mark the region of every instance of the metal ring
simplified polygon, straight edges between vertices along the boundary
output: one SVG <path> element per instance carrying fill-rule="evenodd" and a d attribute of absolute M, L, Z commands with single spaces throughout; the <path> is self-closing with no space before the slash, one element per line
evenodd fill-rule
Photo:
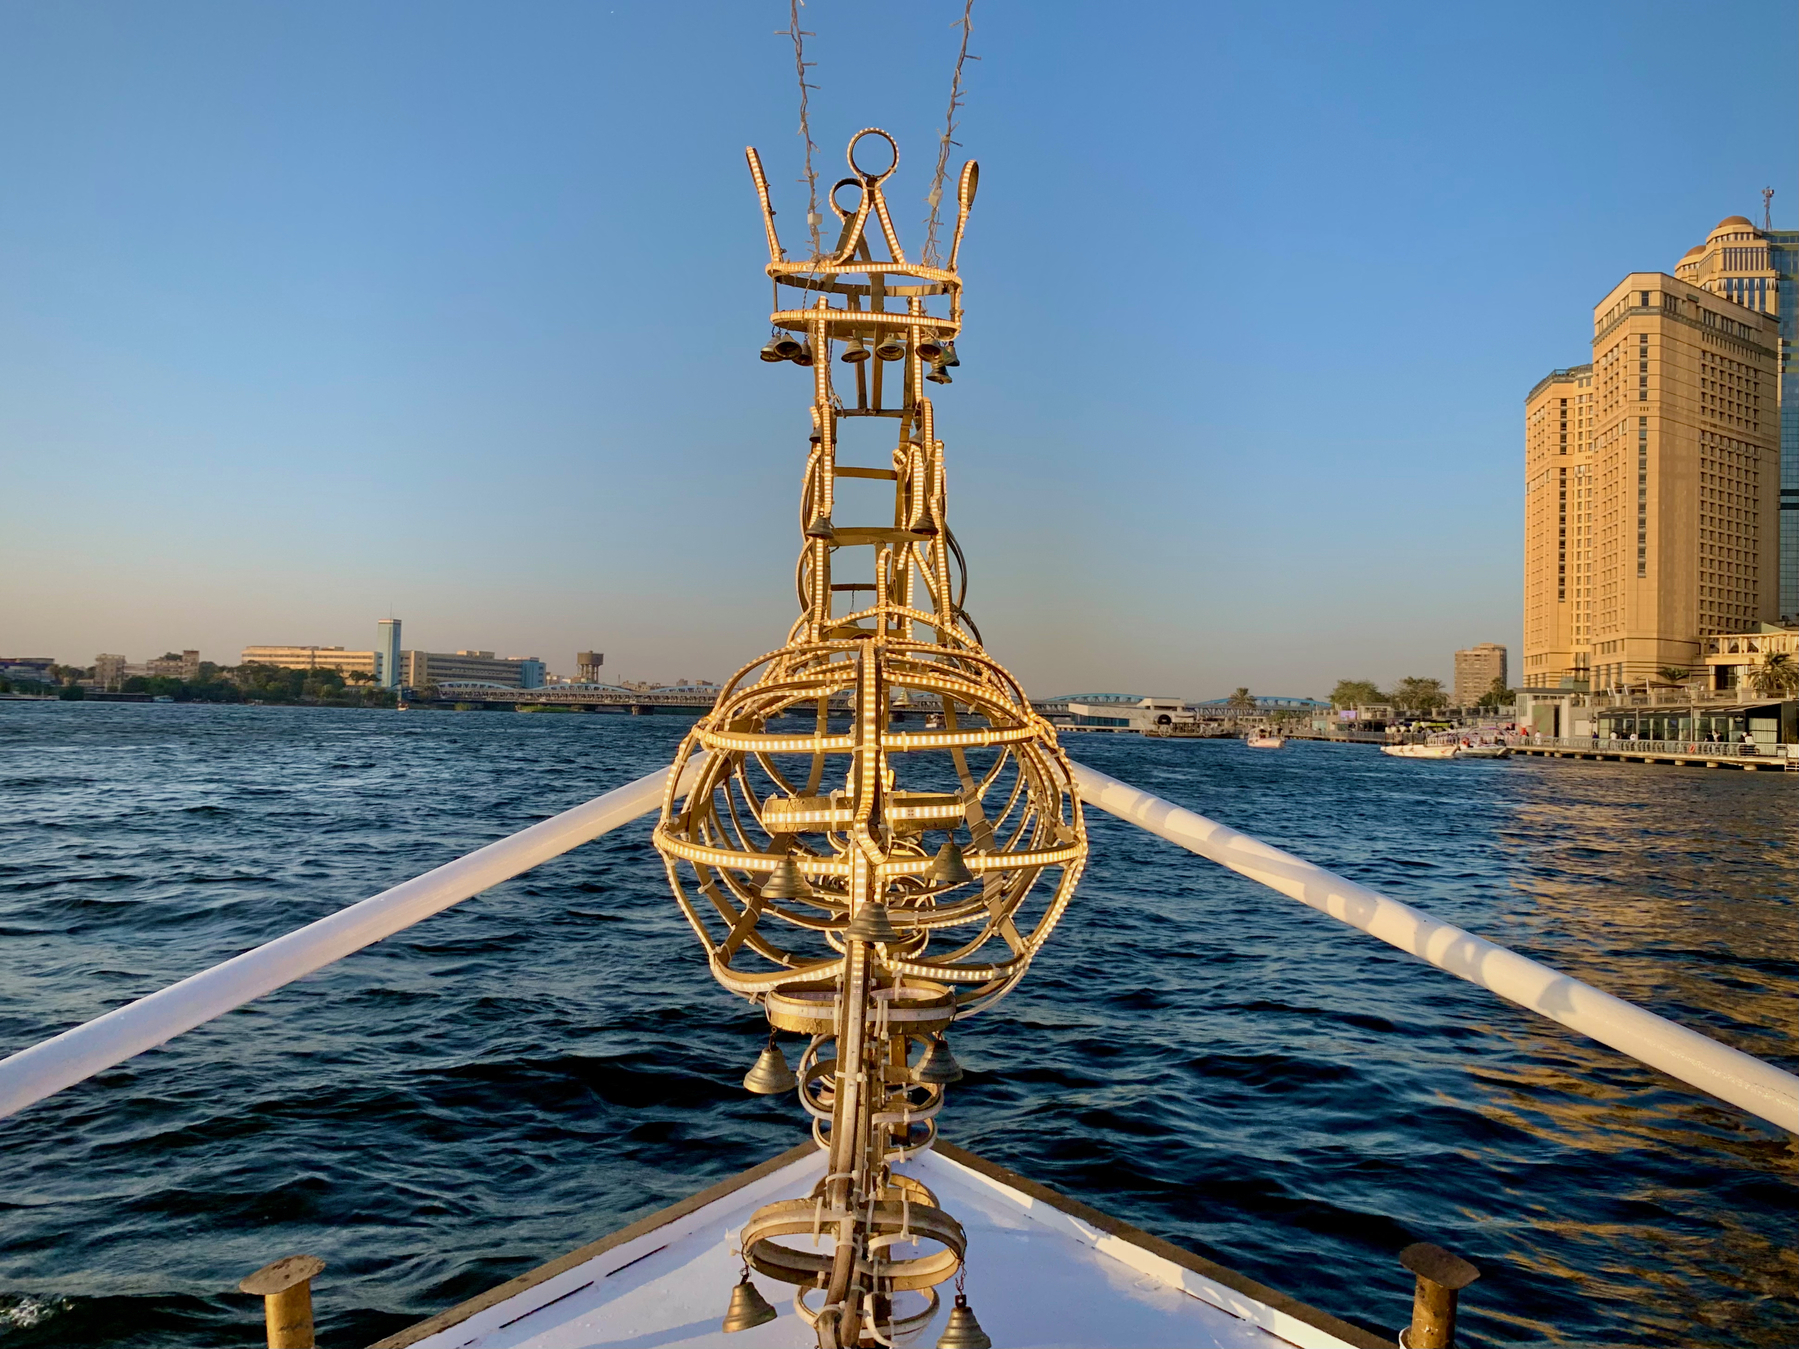
<path fill-rule="evenodd" d="M 900 159 L 897 144 L 889 134 L 878 128 L 870 127 L 860 131 L 850 140 L 846 156 L 853 171 L 870 186 L 877 186 L 893 173 Z M 856 162 L 856 149 L 863 139 L 872 136 L 877 136 L 887 143 L 892 155 L 892 160 L 885 170 L 877 172 L 865 169 Z"/>
<path fill-rule="evenodd" d="M 854 186 L 864 193 L 866 189 L 863 180 L 857 177 L 841 179 L 831 187 L 827 195 L 827 203 L 840 220 L 847 222 L 861 209 L 860 199 L 854 209 L 846 210 L 835 201 L 836 193 L 844 186 Z"/>

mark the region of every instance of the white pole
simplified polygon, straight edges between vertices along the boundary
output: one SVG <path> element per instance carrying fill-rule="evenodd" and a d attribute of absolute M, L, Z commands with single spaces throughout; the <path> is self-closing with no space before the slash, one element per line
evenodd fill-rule
<path fill-rule="evenodd" d="M 1397 948 L 1598 1041 L 1791 1132 L 1799 1134 L 1799 1077 L 1709 1038 L 1232 829 L 1078 763 L 1072 765 L 1075 789 L 1084 803 L 1102 809 L 1365 932 Z"/>
<path fill-rule="evenodd" d="M 467 899 L 660 807 L 669 770 L 663 769 L 485 847 L 0 1061 L 0 1119 Z M 701 756 L 695 755 L 690 767 L 697 769 Z"/>

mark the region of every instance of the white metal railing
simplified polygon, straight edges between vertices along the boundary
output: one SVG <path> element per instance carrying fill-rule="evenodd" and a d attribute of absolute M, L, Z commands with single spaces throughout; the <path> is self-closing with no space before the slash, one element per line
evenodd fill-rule
<path fill-rule="evenodd" d="M 1346 923 L 1446 971 L 1573 1029 L 1787 1130 L 1799 1133 L 1799 1078 L 1246 835 L 1076 763 L 1073 786 L 1082 800 Z M 0 1061 L 0 1118 L 44 1098 L 660 807 L 668 774 L 664 769 Z"/>
<path fill-rule="evenodd" d="M 1607 1045 L 1789 1131 L 1799 1134 L 1799 1077 L 1700 1034 L 1237 831 L 1080 764 L 1074 764 L 1075 786 L 1084 802 L 1115 815 L 1363 931 L 1429 963 Z"/>
<path fill-rule="evenodd" d="M 1611 736 L 1585 737 L 1552 737 L 1531 735 L 1517 742 L 1524 748 L 1554 748 L 1590 753 L 1638 753 L 1662 756 L 1736 758 L 1746 757 L 1787 758 L 1793 747 L 1785 745 L 1702 740 L 1670 740 L 1632 739 Z"/>
<path fill-rule="evenodd" d="M 660 807 L 669 771 L 665 769 L 644 777 L 122 1007 L 0 1061 L 0 1119 L 423 920 Z"/>

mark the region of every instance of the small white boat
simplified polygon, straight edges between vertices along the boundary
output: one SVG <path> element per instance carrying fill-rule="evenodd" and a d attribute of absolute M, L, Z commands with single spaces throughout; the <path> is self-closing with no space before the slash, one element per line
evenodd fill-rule
<path fill-rule="evenodd" d="M 1427 759 L 1454 759 L 1462 753 L 1461 747 L 1453 743 L 1445 744 L 1402 744 L 1381 746 L 1381 753 L 1399 757 Z"/>
<path fill-rule="evenodd" d="M 1510 747 L 1502 744 L 1473 744 L 1460 746 L 1458 757 L 1469 758 L 1504 759 L 1510 756 Z"/>
<path fill-rule="evenodd" d="M 1276 735 L 1260 733 L 1245 736 L 1245 743 L 1249 748 L 1270 749 L 1278 749 L 1284 746 L 1286 738 Z"/>

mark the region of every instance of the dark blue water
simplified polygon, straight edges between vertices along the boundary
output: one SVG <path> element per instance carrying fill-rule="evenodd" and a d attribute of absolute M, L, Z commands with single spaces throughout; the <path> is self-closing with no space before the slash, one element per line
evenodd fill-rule
<path fill-rule="evenodd" d="M 948 1138 L 1351 1320 L 1389 1331 L 1407 1318 L 1410 1284 L 1393 1255 L 1414 1238 L 1439 1241 L 1485 1270 L 1465 1299 L 1465 1343 L 1744 1346 L 1799 1344 L 1794 1145 L 1789 1137 L 1149 836 L 1098 815 L 1092 864 L 1075 905 L 1021 991 L 956 1039 L 969 1076 L 951 1095 Z M 793 1103 L 748 1096 L 737 1084 L 764 1032 L 755 1011 L 718 990 L 666 893 L 644 824 L 611 836 L 0 1124 L 0 1344 L 205 1346 L 261 1344 L 259 1308 L 234 1283 L 273 1257 L 310 1250 L 331 1264 L 317 1286 L 322 1344 L 360 1346 L 799 1141 L 805 1121 Z M 685 719 L 0 703 L 0 1051 L 22 1047 L 664 764 Z M 1271 754 L 1228 743 L 1082 736 L 1074 755 L 1791 1069 L 1799 945 L 1795 890 L 1799 777 L 1574 762 L 1400 762 L 1364 748 L 1302 744 Z"/>

